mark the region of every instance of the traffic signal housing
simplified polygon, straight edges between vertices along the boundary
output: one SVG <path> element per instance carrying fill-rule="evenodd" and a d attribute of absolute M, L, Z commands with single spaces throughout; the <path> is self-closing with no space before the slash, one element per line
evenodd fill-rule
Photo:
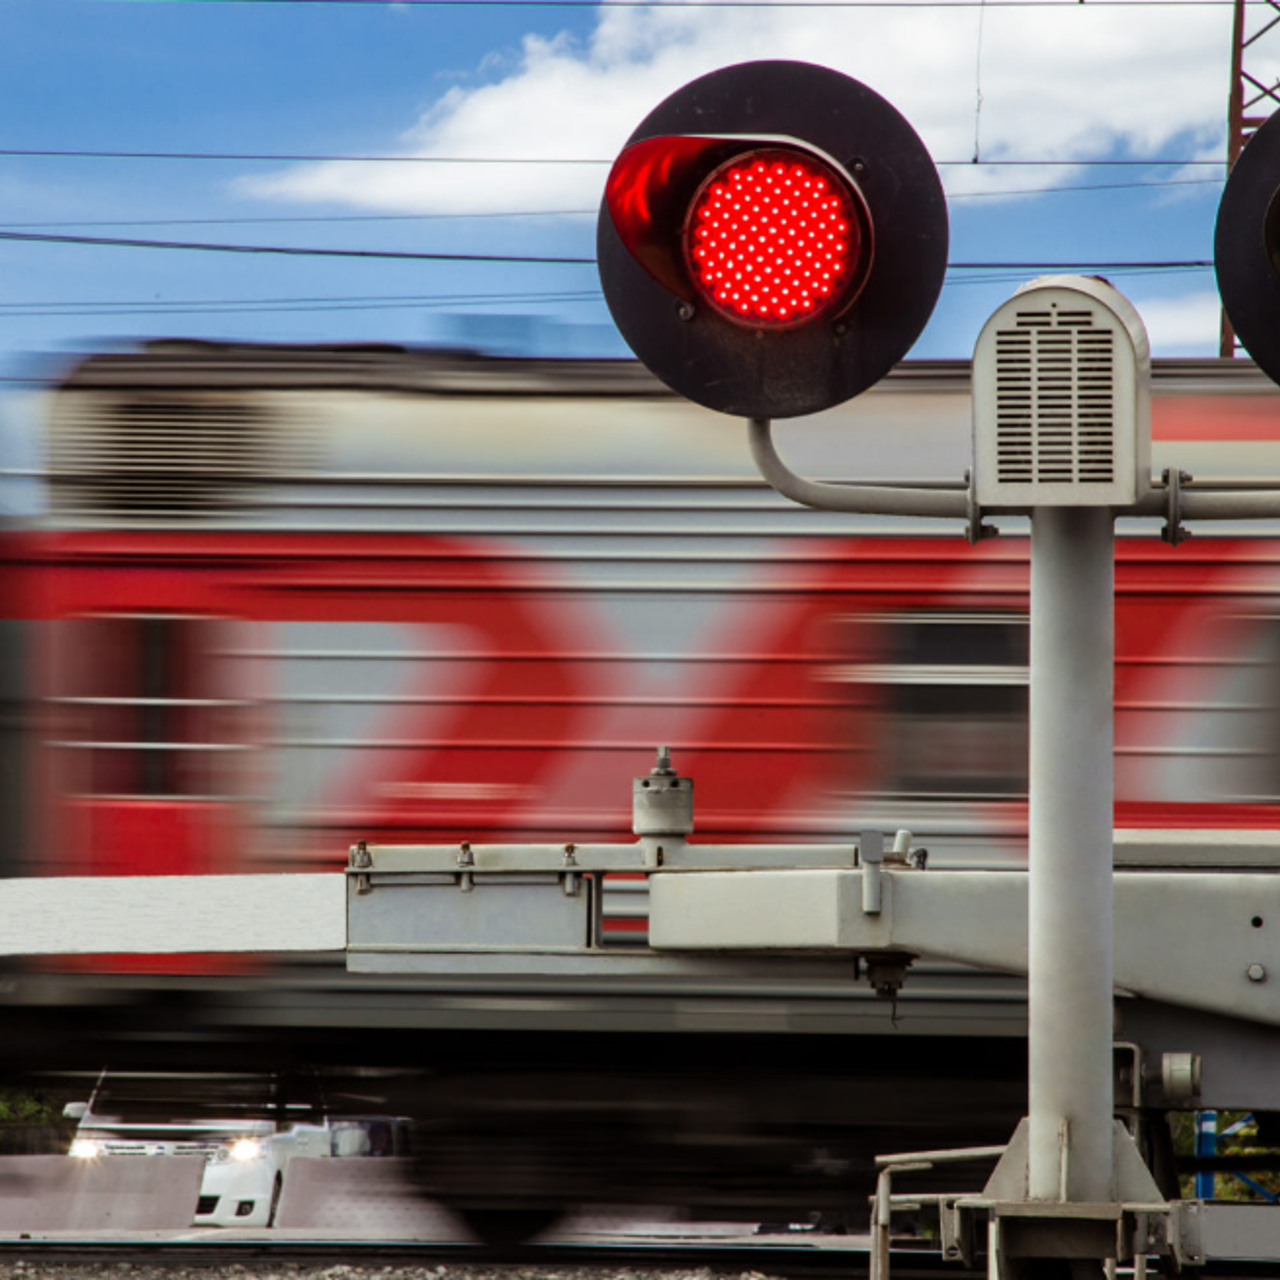
<path fill-rule="evenodd" d="M 847 400 L 878 381 L 907 353 L 932 313 L 945 274 L 948 234 L 945 197 L 935 168 L 921 140 L 898 111 L 866 86 L 830 69 L 799 62 L 763 61 L 724 68 L 689 83 L 656 107 L 634 132 L 610 170 L 598 223 L 598 261 L 603 290 L 616 324 L 636 355 L 672 389 L 709 408 L 746 417 L 775 418 L 812 413 Z"/>
<path fill-rule="evenodd" d="M 1270 379 L 1280 383 L 1280 113 L 1276 113 L 1259 128 L 1242 151 L 1230 173 L 1221 198 L 1215 230 L 1214 257 L 1220 300 L 1238 339 Z"/>

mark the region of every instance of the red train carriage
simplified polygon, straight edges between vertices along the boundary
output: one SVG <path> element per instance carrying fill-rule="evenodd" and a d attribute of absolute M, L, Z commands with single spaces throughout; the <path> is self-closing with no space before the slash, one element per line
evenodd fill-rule
<path fill-rule="evenodd" d="M 47 512 L 2 539 L 10 638 L 21 641 L 29 700 L 5 747 L 23 771 L 25 872 L 69 874 L 204 872 L 341 865 L 352 840 L 625 839 L 627 783 L 663 741 L 698 782 L 698 831 L 706 839 L 828 838 L 875 826 L 911 826 L 938 860 L 995 863 L 1022 857 L 1025 815 L 1027 544 L 1016 532 L 972 548 L 952 528 L 920 522 L 901 537 L 876 520 L 793 509 L 756 479 L 740 425 L 681 403 L 628 363 L 491 360 L 454 353 L 157 343 L 131 354 L 90 357 L 49 394 Z M 1117 573 L 1117 823 L 1176 827 L 1273 826 L 1280 789 L 1280 545 L 1268 537 L 1205 538 L 1172 550 L 1147 531 L 1119 542 Z M 968 462 L 967 367 L 907 365 L 852 405 L 782 428 L 780 442 L 794 468 L 825 479 L 955 480 Z M 1155 442 L 1202 476 L 1280 471 L 1280 396 L 1249 367 L 1206 362 L 1156 365 Z M 614 928 L 643 928 L 641 898 L 617 886 Z"/>

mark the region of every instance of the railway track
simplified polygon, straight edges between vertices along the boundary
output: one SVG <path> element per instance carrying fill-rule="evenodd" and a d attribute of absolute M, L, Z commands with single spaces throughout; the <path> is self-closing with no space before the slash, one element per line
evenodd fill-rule
<path fill-rule="evenodd" d="M 664 1241 L 615 1243 L 554 1243 L 501 1251 L 472 1245 L 426 1242 L 263 1240 L 0 1240 L 0 1268 L 5 1276 L 30 1280 L 99 1280 L 106 1274 L 127 1275 L 130 1280 L 298 1280 L 546 1280 L 685 1280 L 725 1275 L 750 1280 L 801 1280 L 838 1275 L 853 1280 L 870 1275 L 870 1256 L 864 1238 L 852 1237 L 849 1244 L 810 1241 L 774 1236 L 769 1243 Z M 899 1248 L 892 1255 L 893 1280 L 969 1279 L 986 1276 L 985 1258 L 972 1268 L 945 1261 L 933 1250 Z M 1196 1276 L 1240 1280 L 1275 1276 L 1274 1262 L 1236 1262 L 1208 1263 Z M 1147 1275 L 1167 1275 L 1153 1259 Z M 1119 1277 L 1132 1275 L 1131 1269 L 1120 1268 Z"/>
<path fill-rule="evenodd" d="M 737 1276 L 795 1278 L 868 1275 L 869 1259 L 865 1239 L 851 1238 L 851 1244 L 809 1243 L 801 1235 L 769 1238 L 769 1243 L 673 1241 L 533 1244 L 510 1250 L 443 1242 L 208 1240 L 0 1240 L 0 1267 L 5 1275 L 33 1280 L 46 1274 L 59 1280 L 77 1280 L 76 1269 L 95 1277 L 127 1267 L 130 1280 L 144 1280 L 151 1269 L 171 1280 L 188 1273 L 192 1280 L 233 1274 L 246 1280 L 256 1276 L 280 1275 L 282 1268 L 299 1279 L 333 1273 L 335 1266 L 387 1280 L 433 1276 L 445 1280 L 481 1280 L 502 1275 L 537 1280 L 544 1276 L 565 1280 L 654 1280 L 662 1275 L 695 1272 Z M 951 1276 L 958 1280 L 985 1273 L 943 1263 L 936 1253 L 912 1250 L 894 1256 L 894 1277 Z"/>

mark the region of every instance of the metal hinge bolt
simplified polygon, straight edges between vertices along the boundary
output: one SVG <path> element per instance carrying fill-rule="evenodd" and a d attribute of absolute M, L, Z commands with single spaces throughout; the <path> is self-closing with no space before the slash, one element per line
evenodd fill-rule
<path fill-rule="evenodd" d="M 351 847 L 349 855 L 350 867 L 359 870 L 372 867 L 372 856 L 365 841 L 361 840 Z M 356 887 L 358 895 L 364 895 L 371 892 L 371 880 L 369 874 L 358 874 L 356 878 Z"/>

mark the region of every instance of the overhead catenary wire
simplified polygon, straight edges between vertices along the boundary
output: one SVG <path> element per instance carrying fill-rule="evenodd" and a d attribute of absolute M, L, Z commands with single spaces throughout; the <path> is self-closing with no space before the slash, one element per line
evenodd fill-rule
<path fill-rule="evenodd" d="M 395 214 L 275 215 L 165 218 L 134 218 L 22 221 L 0 222 L 0 230 L 12 231 L 138 227 L 316 224 L 328 225 L 486 219 L 494 220 L 548 217 L 595 217 L 599 210 L 593 209 L 468 211 Z M 1205 178 L 1086 184 L 950 193 L 947 200 L 991 199 L 1115 191 L 1156 190 L 1173 187 L 1196 186 L 1221 187 L 1221 179 Z"/>
<path fill-rule="evenodd" d="M 436 294 L 379 294 L 313 295 L 216 298 L 180 298 L 164 300 L 152 298 L 84 299 L 45 299 L 33 302 L 0 301 L 0 312 L 33 306 L 128 306 L 175 307 L 216 305 L 237 306 L 278 305 L 287 304 L 312 305 L 364 303 L 395 305 L 447 304 L 462 300 L 485 304 L 519 301 L 546 301 L 599 295 L 598 289 L 573 291 L 557 290 L 543 290 L 519 292 L 478 293 L 470 289 L 464 293 Z"/>
<path fill-rule="evenodd" d="M 523 219 L 535 217 L 570 217 L 595 216 L 597 210 L 547 210 L 448 212 L 408 214 L 290 215 L 235 216 L 168 218 L 119 218 L 106 220 L 90 219 L 27 222 L 23 221 L 6 221 L 0 224 L 0 230 L 46 230 L 74 228 L 139 227 L 218 225 L 299 224 L 330 224 L 482 219 Z M 1220 185 L 1206 178 L 1205 183 Z M 1134 185 L 1164 185 L 1154 183 Z"/>
<path fill-rule="evenodd" d="M 141 315 L 221 315 L 373 310 L 427 310 L 454 306 L 543 305 L 553 303 L 580 304 L 603 304 L 603 295 L 599 289 L 575 291 L 500 295 L 468 293 L 442 296 L 378 296 L 180 300 L 167 303 L 154 300 L 50 300 L 0 303 L 0 320 L 35 318 L 82 318 Z M 950 287 L 1004 283 L 1027 269 L 1016 265 L 985 273 L 964 274 L 947 282 Z M 1117 276 L 1167 275 L 1166 267 L 1111 267 Z M 1199 260 L 1175 270 L 1207 270 L 1211 264 Z"/>
<path fill-rule="evenodd" d="M 563 293 L 535 293 L 500 296 L 465 294 L 402 300 L 354 299 L 318 299 L 310 301 L 273 300 L 269 299 L 230 301 L 217 300 L 173 302 L 90 302 L 12 303 L 0 305 L 0 319 L 121 317 L 140 316 L 307 314 L 326 312 L 409 310 L 422 311 L 449 308 L 599 303 L 602 299 L 598 290 Z"/>
<path fill-rule="evenodd" d="M 486 263 L 557 265 L 595 265 L 594 256 L 489 254 L 381 249 L 344 249 L 308 246 L 256 245 L 91 236 L 30 232 L 0 231 L 0 242 L 43 243 L 101 247 L 242 254 Z"/>
<path fill-rule="evenodd" d="M 57 159 L 100 159 L 145 161 L 387 164 L 583 166 L 611 166 L 613 158 L 584 157 L 346 154 L 263 152 L 15 148 L 0 148 L 0 158 Z M 1135 157 L 1085 158 L 1007 158 L 975 160 L 971 157 L 964 159 L 943 159 L 933 161 L 938 167 L 995 168 L 1077 168 L 1081 167 L 1182 168 L 1208 167 L 1226 170 L 1226 161 L 1202 158 Z"/>
<path fill-rule="evenodd" d="M 758 8 L 855 9 L 874 8 L 973 8 L 986 3 L 991 7 L 1014 8 L 1077 8 L 1085 5 L 1085 0 L 174 0 L 186 4 L 241 4 L 361 8 L 398 7 L 426 9 L 448 7 L 476 8 L 499 7 L 563 9 L 568 8 Z M 1088 9 L 1122 8 L 1231 7 L 1236 0 L 1089 0 Z M 1244 0 L 1248 7 L 1265 7 L 1269 0 Z"/>
<path fill-rule="evenodd" d="M 594 256 L 512 254 L 486 254 L 380 249 L 349 249 L 307 246 L 258 245 L 73 235 L 57 233 L 0 231 L 0 242 L 64 244 L 87 247 L 246 254 L 457 262 L 487 264 L 596 265 Z M 1133 269 L 1162 270 L 1203 268 L 1213 266 L 1212 259 L 1122 260 L 1094 260 L 1080 258 L 1068 260 L 993 261 L 957 261 L 948 263 L 948 270 L 1052 270 L 1056 271 Z"/>
<path fill-rule="evenodd" d="M 277 296 L 250 298 L 124 299 L 46 299 L 0 302 L 0 319 L 50 315 L 79 316 L 145 314 L 253 314 L 259 311 L 311 311 L 375 309 L 429 309 L 446 306 L 534 305 L 559 302 L 576 303 L 601 303 L 604 298 L 599 288 L 581 290 L 478 293 L 473 290 L 452 294 L 378 294 Z M 999 283 L 1015 277 L 1020 268 L 1016 265 L 986 272 L 972 272 L 949 282 L 954 285 Z M 1117 275 L 1133 276 L 1165 274 L 1165 267 L 1130 266 L 1110 268 Z M 1191 260 L 1190 264 L 1177 270 L 1204 270 L 1209 266 L 1204 260 Z"/>

